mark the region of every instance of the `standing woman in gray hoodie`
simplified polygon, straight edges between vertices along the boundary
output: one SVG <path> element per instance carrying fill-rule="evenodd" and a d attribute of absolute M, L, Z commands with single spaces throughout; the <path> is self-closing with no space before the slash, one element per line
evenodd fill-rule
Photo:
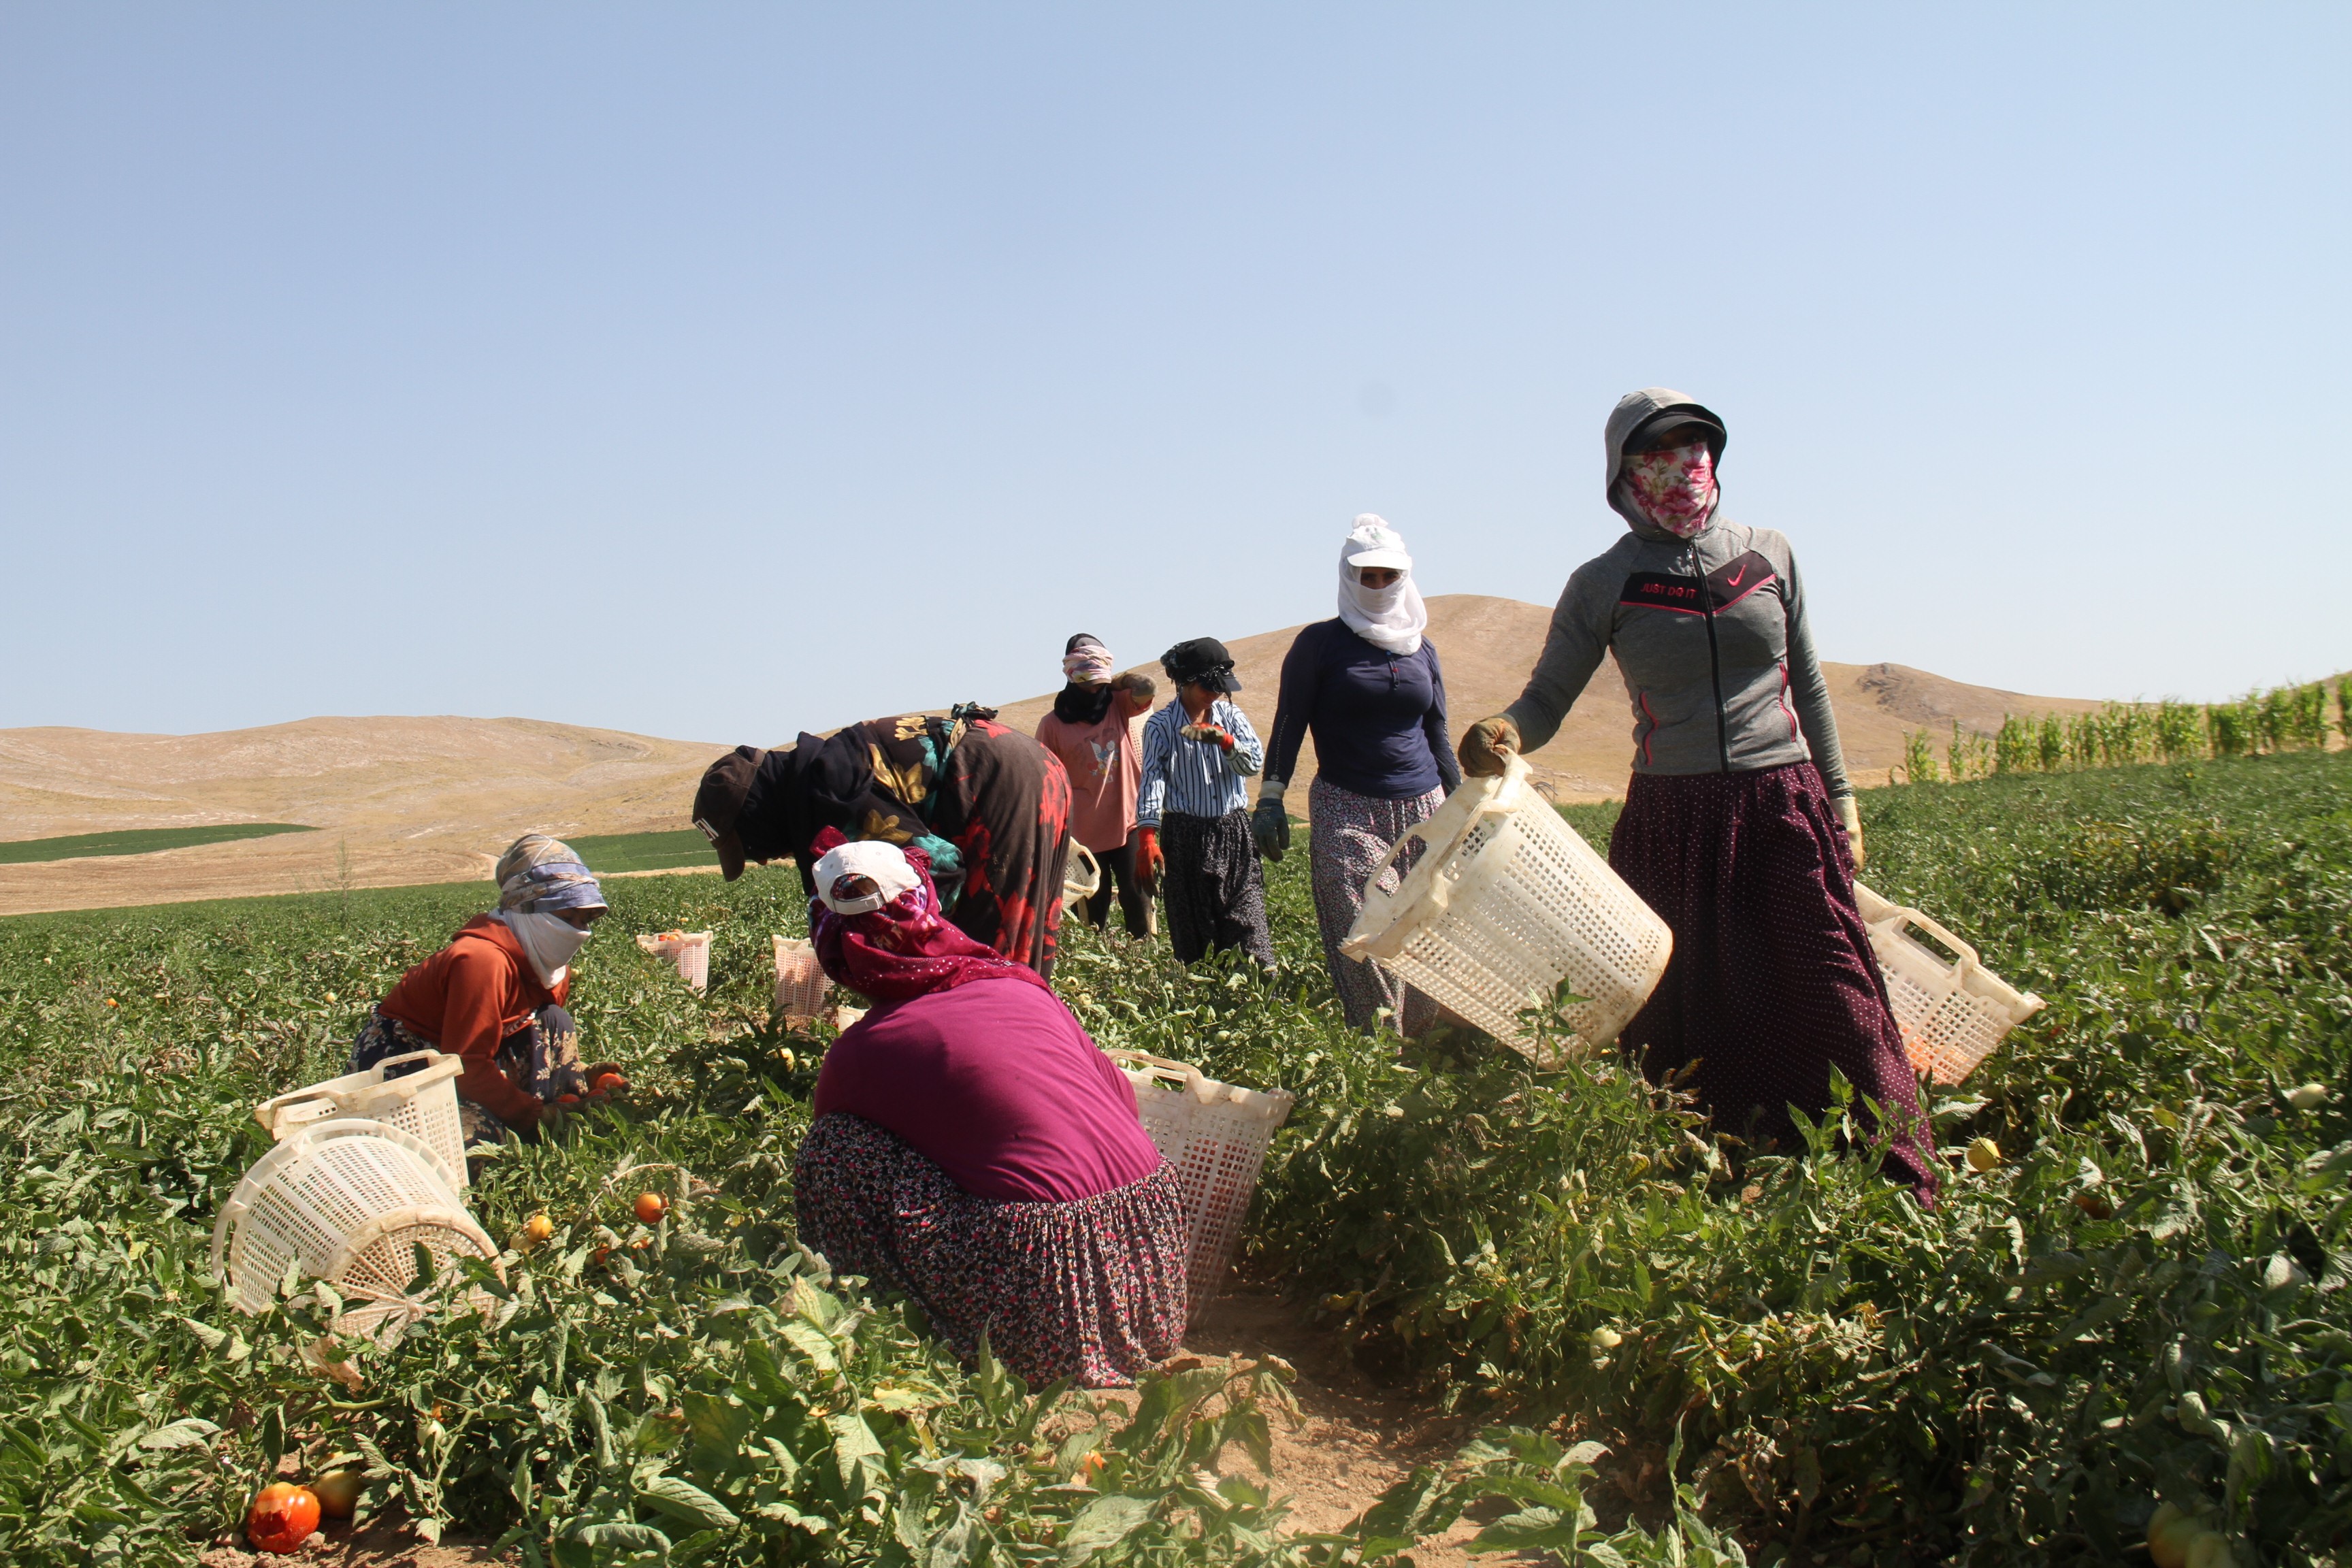
<path fill-rule="evenodd" d="M 1723 420 L 1689 396 L 1649 387 L 1621 398 L 1605 426 L 1605 498 L 1631 531 L 1574 573 L 1557 605 L 1545 647 L 1522 695 L 1505 712 L 1472 725 L 1458 748 L 1465 773 L 1497 774 L 1506 752 L 1535 751 L 1549 741 L 1607 653 L 1614 653 L 1633 719 L 1633 776 L 1611 842 L 1610 863 L 1674 931 L 1675 954 L 1653 998 L 1624 1030 L 1621 1043 L 1655 1078 L 1694 1066 L 1693 1086 L 1719 1125 L 1759 1141 L 1793 1136 L 1790 1104 L 1817 1115 L 1830 1104 L 1832 1067 L 1882 1110 L 1888 1167 L 1932 1204 L 1937 1176 L 1916 1089 L 1853 893 L 1853 874 L 1864 858 L 1861 828 L 1789 541 L 1722 517 L 1716 472 L 1727 440 Z"/>

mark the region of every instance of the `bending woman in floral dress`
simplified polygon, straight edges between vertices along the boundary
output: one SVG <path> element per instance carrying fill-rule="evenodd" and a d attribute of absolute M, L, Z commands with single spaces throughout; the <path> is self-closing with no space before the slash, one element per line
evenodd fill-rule
<path fill-rule="evenodd" d="M 1186 1322 L 1188 1249 L 1177 1176 L 1141 1130 L 1132 1087 L 1035 973 L 971 939 L 941 918 L 925 853 L 877 841 L 845 843 L 830 831 L 819 837 L 812 919 L 817 955 L 831 978 L 876 1005 L 827 1051 L 814 1095 L 815 1118 L 795 1162 L 795 1198 L 801 1238 L 839 1271 L 888 1282 L 916 1300 L 940 1338 L 969 1362 L 984 1336 L 999 1360 L 1034 1386 L 1066 1377 L 1089 1387 L 1123 1386 L 1176 1349 Z"/>

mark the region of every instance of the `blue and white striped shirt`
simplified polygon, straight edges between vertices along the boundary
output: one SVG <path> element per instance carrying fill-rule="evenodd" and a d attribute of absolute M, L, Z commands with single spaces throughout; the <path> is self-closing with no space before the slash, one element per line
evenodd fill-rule
<path fill-rule="evenodd" d="M 1245 779 L 1259 773 L 1264 749 L 1246 717 L 1235 704 L 1222 698 L 1213 702 L 1205 721 L 1232 733 L 1236 742 L 1229 752 L 1212 742 L 1184 739 L 1179 731 L 1191 723 L 1180 695 L 1145 722 L 1142 748 L 1142 768 L 1136 810 L 1139 826 L 1158 827 L 1164 809 L 1190 816 L 1216 818 L 1247 805 Z"/>

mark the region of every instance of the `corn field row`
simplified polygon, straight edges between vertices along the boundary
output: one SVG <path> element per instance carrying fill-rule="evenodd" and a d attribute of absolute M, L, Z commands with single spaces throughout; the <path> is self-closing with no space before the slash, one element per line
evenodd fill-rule
<path fill-rule="evenodd" d="M 2326 749 L 2333 732 L 2352 742 L 2352 676 L 2329 686 L 2325 682 L 2284 686 L 2224 703 L 2197 704 L 2168 700 L 2156 703 L 2108 703 L 2096 711 L 2074 714 L 2008 714 L 1994 735 L 1964 729 L 1956 719 L 1942 750 L 1927 730 L 1908 732 L 1897 782 L 1932 783 L 1988 777 L 1997 773 L 2041 773 Z"/>

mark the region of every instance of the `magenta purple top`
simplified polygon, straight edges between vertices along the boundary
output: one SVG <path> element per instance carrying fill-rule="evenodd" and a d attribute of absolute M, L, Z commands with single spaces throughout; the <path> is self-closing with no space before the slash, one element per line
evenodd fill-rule
<path fill-rule="evenodd" d="M 849 1112 L 884 1127 L 940 1166 L 956 1184 L 976 1196 L 996 1199 L 1066 1201 L 1093 1196 L 1144 1178 L 1157 1169 L 1160 1156 L 1139 1124 L 1132 1086 L 1051 991 L 1016 980 L 985 979 L 878 1007 L 838 1037 L 824 1058 L 814 1100 L 814 1113 Z"/>

